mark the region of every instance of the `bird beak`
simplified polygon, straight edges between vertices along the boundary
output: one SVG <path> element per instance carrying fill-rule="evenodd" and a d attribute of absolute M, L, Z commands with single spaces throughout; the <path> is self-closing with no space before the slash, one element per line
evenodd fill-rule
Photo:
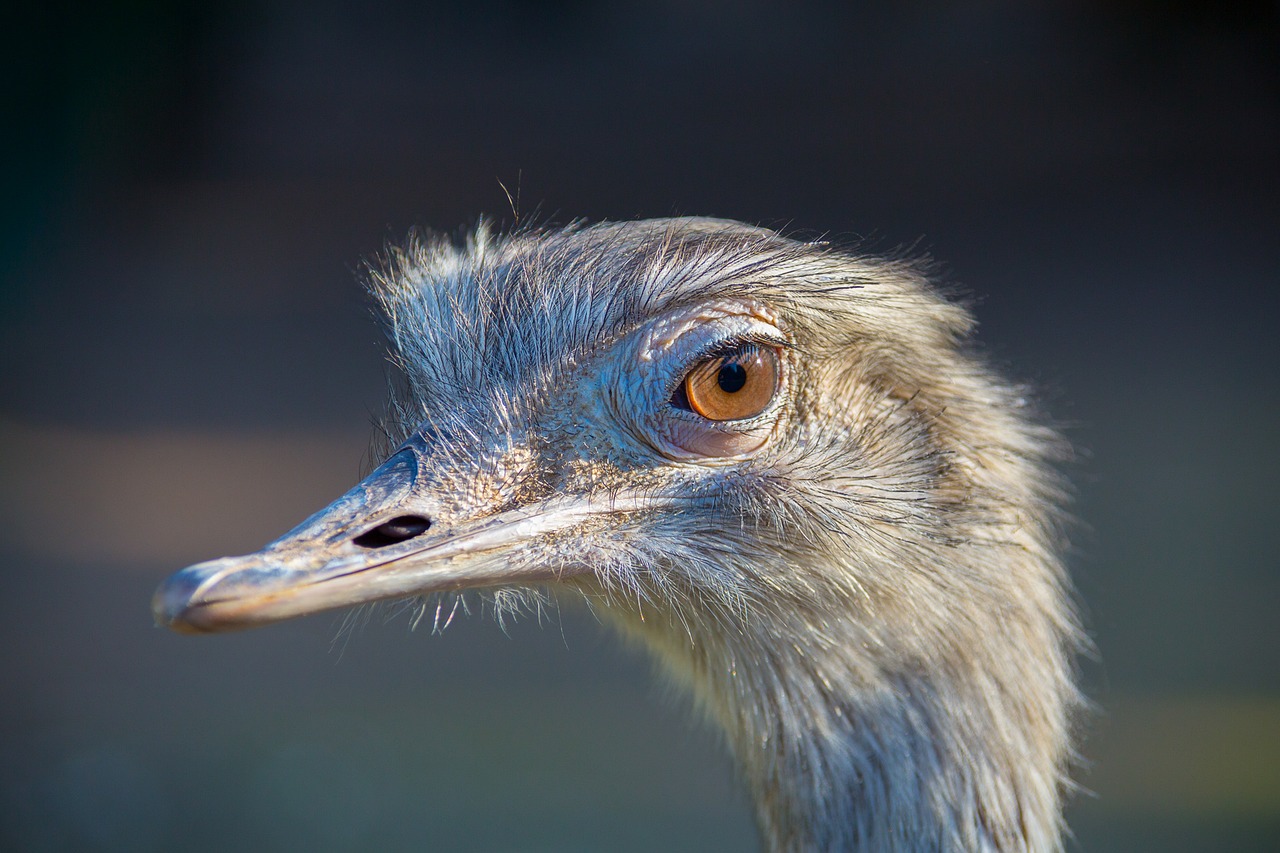
<path fill-rule="evenodd" d="M 586 498 L 558 498 L 452 525 L 415 513 L 415 487 L 423 453 L 411 442 L 345 495 L 260 551 L 244 556 L 223 558 L 190 566 L 167 579 L 155 592 L 151 606 L 157 624 L 185 633 L 204 633 L 251 627 L 301 615 L 374 601 L 469 588 L 515 584 L 535 584 L 586 572 L 585 568 L 545 565 L 545 561 L 509 559 L 518 545 L 576 526 L 595 514 L 627 511 L 631 502 L 615 497 L 604 507 Z"/>

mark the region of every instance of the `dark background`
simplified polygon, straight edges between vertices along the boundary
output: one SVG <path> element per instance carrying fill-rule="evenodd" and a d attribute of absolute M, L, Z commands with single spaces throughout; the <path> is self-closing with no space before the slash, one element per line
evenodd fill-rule
<path fill-rule="evenodd" d="M 359 475 L 386 381 L 379 332 L 352 272 L 415 224 L 454 230 L 486 212 L 504 221 L 536 215 L 557 220 L 705 213 L 932 255 L 978 302 L 982 338 L 996 361 L 1033 384 L 1078 447 L 1075 574 L 1100 659 L 1084 666 L 1097 705 L 1070 817 L 1080 850 L 1275 850 L 1280 831 L 1280 576 L 1277 572 L 1277 273 L 1280 263 L 1280 15 L 1276 3 L 1040 2 L 765 3 L 754 0 L 486 0 L 448 5 L 379 2 L 265 2 L 193 7 L 146 2 L 50 7 L 2 26 L 5 179 L 0 241 L 0 848 L 18 850 L 744 850 L 756 845 L 748 808 L 713 737 L 649 680 L 647 664 L 574 607 L 541 627 L 529 619 L 503 629 L 476 613 L 437 637 L 386 610 L 349 621 L 326 615 L 239 635 L 187 639 L 151 627 L 147 599 L 164 575 L 196 560 L 255 549 L 339 493 Z"/>

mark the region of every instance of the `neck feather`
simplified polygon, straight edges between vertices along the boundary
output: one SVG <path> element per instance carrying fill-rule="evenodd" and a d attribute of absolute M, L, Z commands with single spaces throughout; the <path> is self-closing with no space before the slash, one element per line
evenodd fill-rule
<path fill-rule="evenodd" d="M 1061 849 L 1061 798 L 1068 739 L 1068 718 L 1075 702 L 1068 656 L 1047 626 L 1007 613 L 1000 616 L 998 641 L 983 640 L 981 629 L 971 635 L 899 637 L 893 657 L 847 613 L 796 623 L 757 617 L 737 632 L 701 631 L 687 622 L 621 615 L 626 632 L 639 635 L 677 679 L 686 683 L 704 711 L 719 725 L 750 789 L 766 848 L 775 851 L 859 850 L 1049 851 Z"/>

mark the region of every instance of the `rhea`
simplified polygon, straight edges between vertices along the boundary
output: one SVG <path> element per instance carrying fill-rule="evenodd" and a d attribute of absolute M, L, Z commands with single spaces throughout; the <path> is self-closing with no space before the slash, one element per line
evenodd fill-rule
<path fill-rule="evenodd" d="M 173 575 L 154 595 L 157 622 L 193 634 L 235 629 L 362 603 L 476 589 L 573 591 L 646 646 L 722 732 L 752 799 L 764 845 L 774 851 L 1060 850 L 1073 722 L 1080 700 L 1072 672 L 1081 636 L 1060 554 L 1060 482 L 1051 465 L 1062 444 L 1035 416 L 1022 391 L 992 372 L 970 341 L 973 320 L 906 262 L 868 257 L 727 220 L 680 218 L 497 233 L 482 225 L 462 241 L 419 236 L 371 271 L 371 288 L 384 310 L 405 389 L 393 407 L 405 425 L 388 459 L 344 496 L 255 554 L 203 562 Z"/>

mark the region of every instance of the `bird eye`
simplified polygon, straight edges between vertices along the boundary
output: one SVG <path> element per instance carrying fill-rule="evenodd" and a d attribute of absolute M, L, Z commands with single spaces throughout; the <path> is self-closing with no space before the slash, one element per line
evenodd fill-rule
<path fill-rule="evenodd" d="M 726 353 L 710 357 L 699 363 L 687 374 L 677 393 L 692 411 L 711 421 L 727 421 L 747 419 L 758 415 L 768 407 L 777 390 L 780 370 L 778 353 L 775 348 L 746 344 Z"/>

